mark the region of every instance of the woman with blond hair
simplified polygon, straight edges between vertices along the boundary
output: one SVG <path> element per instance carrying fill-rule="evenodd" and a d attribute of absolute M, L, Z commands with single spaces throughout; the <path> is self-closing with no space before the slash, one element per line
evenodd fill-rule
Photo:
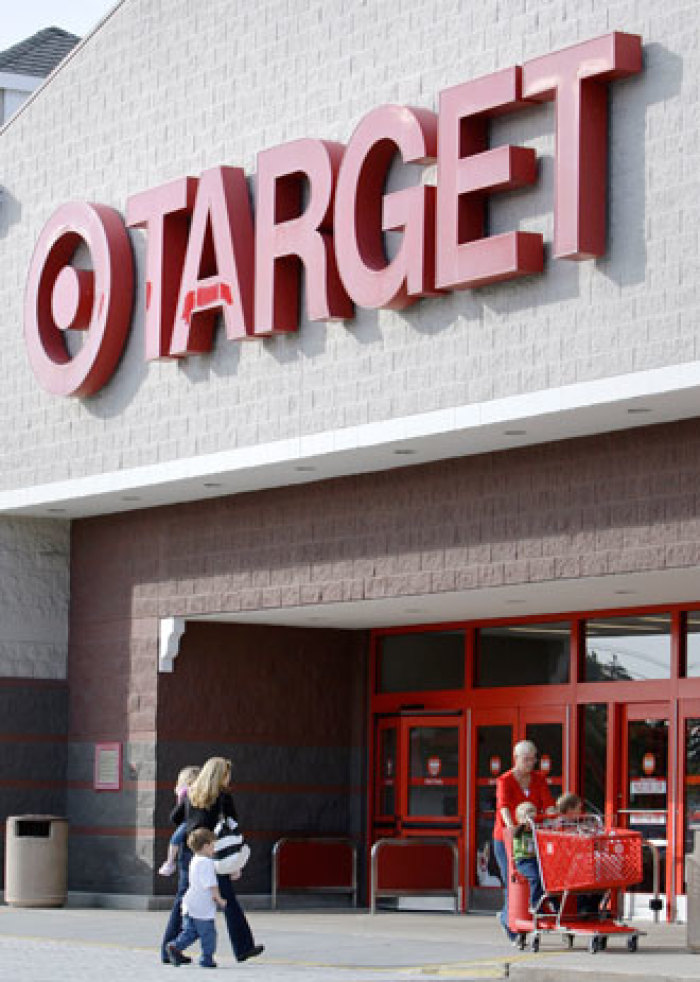
<path fill-rule="evenodd" d="M 231 779 L 231 761 L 220 757 L 211 757 L 203 766 L 197 778 L 190 786 L 187 799 L 183 802 L 182 817 L 174 816 L 175 821 L 185 821 L 188 835 L 197 828 L 207 828 L 213 831 L 222 816 L 237 819 L 232 796 L 227 790 Z M 264 945 L 256 945 L 249 925 L 234 892 L 233 881 L 241 874 L 225 875 L 217 874 L 219 890 L 226 903 L 224 912 L 232 948 L 237 961 L 242 962 L 261 954 L 264 949 Z"/>

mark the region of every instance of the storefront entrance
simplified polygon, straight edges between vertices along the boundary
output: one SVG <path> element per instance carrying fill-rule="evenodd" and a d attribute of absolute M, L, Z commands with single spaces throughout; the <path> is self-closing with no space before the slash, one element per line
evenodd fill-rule
<path fill-rule="evenodd" d="M 492 837 L 495 815 L 497 778 L 511 767 L 513 746 L 520 740 L 527 739 L 535 743 L 539 753 L 538 767 L 547 774 L 552 794 L 555 799 L 569 786 L 569 726 L 567 708 L 558 706 L 544 708 L 524 707 L 502 710 L 477 709 L 472 712 L 472 745 L 474 749 L 474 765 L 471 769 L 474 807 L 469 839 L 471 860 L 470 866 L 471 896 L 472 906 L 490 906 L 490 899 L 480 891 L 484 888 L 500 887 L 497 867 L 492 852 Z"/>
<path fill-rule="evenodd" d="M 600 613 L 548 619 L 375 632 L 372 653 L 372 700 L 370 826 L 372 841 L 385 836 L 446 836 L 454 839 L 459 849 L 462 894 L 471 910 L 493 909 L 500 903 L 500 882 L 492 848 L 496 779 L 511 766 L 513 745 L 525 737 L 536 744 L 555 799 L 563 791 L 576 791 L 608 824 L 636 829 L 657 848 L 660 861 L 658 883 L 664 906 L 663 918 L 684 914 L 684 861 L 700 823 L 700 613 L 678 610 Z M 645 880 L 626 897 L 628 912 L 648 917 L 653 884 L 652 851 L 645 850 Z"/>

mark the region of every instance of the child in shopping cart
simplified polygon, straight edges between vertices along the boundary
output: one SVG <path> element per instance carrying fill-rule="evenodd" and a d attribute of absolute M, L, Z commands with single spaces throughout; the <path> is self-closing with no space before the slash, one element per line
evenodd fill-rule
<path fill-rule="evenodd" d="M 535 804 L 528 801 L 519 804 L 515 810 L 516 828 L 513 834 L 513 860 L 518 872 L 528 880 L 530 891 L 530 907 L 533 911 L 538 909 L 544 893 L 536 851 L 533 831 L 531 823 L 535 818 L 537 811 Z"/>
<path fill-rule="evenodd" d="M 600 827 L 595 818 L 583 815 L 583 801 L 577 794 L 569 792 L 561 795 L 556 802 L 556 807 L 562 824 L 573 822 L 581 834 L 597 831 Z M 582 915 L 599 916 L 601 907 L 606 895 L 602 892 L 579 893 L 576 898 L 577 914 Z"/>

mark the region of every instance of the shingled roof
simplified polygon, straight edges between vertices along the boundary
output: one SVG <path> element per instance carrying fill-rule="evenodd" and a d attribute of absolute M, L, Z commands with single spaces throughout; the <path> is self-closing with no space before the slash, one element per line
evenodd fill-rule
<path fill-rule="evenodd" d="M 81 39 L 77 36 L 57 27 L 48 27 L 0 53 L 0 72 L 37 77 L 47 77 Z"/>

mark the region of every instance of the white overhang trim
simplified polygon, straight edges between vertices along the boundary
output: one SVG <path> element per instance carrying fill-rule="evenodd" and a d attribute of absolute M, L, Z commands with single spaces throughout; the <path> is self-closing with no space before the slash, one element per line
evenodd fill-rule
<path fill-rule="evenodd" d="M 185 630 L 186 622 L 183 617 L 169 617 L 160 619 L 159 654 L 159 661 L 158 668 L 160 672 L 174 672 L 174 660 L 179 653 L 180 640 Z"/>
<path fill-rule="evenodd" d="M 219 478 L 226 482 L 217 493 L 228 494 L 296 484 L 349 474 L 384 470 L 413 464 L 502 450 L 692 417 L 700 415 L 700 361 L 681 365 L 644 371 L 424 413 L 154 464 L 0 492 L 0 513 L 44 514 L 52 506 L 69 505 L 70 518 L 194 500 L 204 497 L 203 482 Z M 145 495 L 135 503 L 125 503 L 121 495 L 139 491 Z M 652 409 L 650 415 L 633 415 L 637 406 Z M 296 470 L 302 464 L 315 465 L 310 473 Z M 409 442 L 413 456 L 398 456 Z M 508 428 L 517 425 L 516 440 Z"/>

